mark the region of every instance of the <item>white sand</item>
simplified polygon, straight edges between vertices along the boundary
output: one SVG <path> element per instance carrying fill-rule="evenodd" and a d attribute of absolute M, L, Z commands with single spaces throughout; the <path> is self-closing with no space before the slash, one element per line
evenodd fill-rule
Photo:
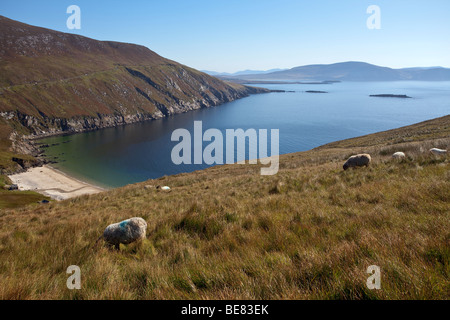
<path fill-rule="evenodd" d="M 78 180 L 68 176 L 61 172 L 46 165 L 32 168 L 23 173 L 11 175 L 9 177 L 13 183 L 18 185 L 19 190 L 30 190 L 35 191 L 50 197 L 56 200 L 62 200 L 87 194 L 93 194 L 105 191 L 103 189 Z"/>

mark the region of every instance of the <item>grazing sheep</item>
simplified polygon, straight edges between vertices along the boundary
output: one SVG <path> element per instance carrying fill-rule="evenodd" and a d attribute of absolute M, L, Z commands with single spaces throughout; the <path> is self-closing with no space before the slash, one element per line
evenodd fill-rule
<path fill-rule="evenodd" d="M 121 249 L 120 248 L 120 243 L 127 244 L 137 241 L 137 240 L 145 238 L 146 232 L 147 224 L 145 220 L 139 217 L 134 217 L 123 221 L 107 226 L 103 234 L 103 239 L 110 245 L 114 245 L 117 250 Z"/>
<path fill-rule="evenodd" d="M 368 154 L 359 154 L 351 156 L 348 160 L 347 160 L 343 166 L 343 169 L 346 170 L 350 167 L 368 166 L 371 161 L 371 156 Z"/>
<path fill-rule="evenodd" d="M 403 152 L 396 152 L 391 156 L 396 159 L 401 159 L 406 157 L 405 153 Z"/>
<path fill-rule="evenodd" d="M 435 155 L 445 155 L 447 152 L 447 150 L 440 149 L 436 148 L 433 148 L 428 151 L 432 153 Z"/>
<path fill-rule="evenodd" d="M 162 186 L 162 187 L 158 185 L 156 188 L 157 189 L 159 189 L 165 191 L 170 191 L 171 190 L 170 187 L 166 186 Z"/>

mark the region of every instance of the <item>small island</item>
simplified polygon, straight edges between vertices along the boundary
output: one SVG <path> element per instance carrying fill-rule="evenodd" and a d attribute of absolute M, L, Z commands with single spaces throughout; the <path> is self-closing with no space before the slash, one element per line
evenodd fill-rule
<path fill-rule="evenodd" d="M 309 93 L 327 93 L 329 92 L 323 91 L 309 90 L 304 92 Z"/>
<path fill-rule="evenodd" d="M 374 95 L 370 95 L 370 97 L 380 97 L 397 98 L 412 98 L 412 97 L 405 95 L 389 94 L 376 94 Z"/>

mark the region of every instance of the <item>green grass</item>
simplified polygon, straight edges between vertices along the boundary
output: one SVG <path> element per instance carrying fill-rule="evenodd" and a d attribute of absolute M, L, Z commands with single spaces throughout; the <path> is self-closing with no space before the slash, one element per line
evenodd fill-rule
<path fill-rule="evenodd" d="M 48 204 L 1 211 L 0 219 L 0 298 L 5 299 L 449 299 L 450 285 L 449 247 L 450 235 L 450 166 L 448 157 L 437 157 L 423 151 L 436 144 L 449 145 L 449 137 L 400 143 L 396 145 L 383 145 L 383 140 L 392 141 L 392 136 L 380 132 L 377 145 L 365 146 L 356 141 L 353 147 L 346 140 L 345 147 L 323 148 L 281 156 L 279 173 L 274 176 L 261 176 L 256 165 L 227 165 L 187 174 L 165 177 L 101 193 Z M 147 238 L 139 244 L 122 245 L 119 252 L 109 250 L 101 244 L 93 246 L 107 225 L 134 216 L 143 217 L 148 223 Z M 343 171 L 342 165 L 348 155 L 362 150 L 372 155 L 373 163 L 367 168 Z M 73 264 L 80 266 L 82 274 L 82 290 L 71 291 L 66 288 L 66 268 Z M 379 265 L 382 273 L 381 290 L 369 290 L 365 285 L 368 275 L 365 270 L 371 265 Z M 390 152 L 397 148 L 406 148 L 408 157 L 400 161 L 391 159 Z M 173 190 L 169 193 L 143 188 L 147 184 L 169 185 Z"/>
<path fill-rule="evenodd" d="M 45 199 L 50 201 L 50 198 L 38 193 L 31 191 L 14 191 L 0 190 L 0 209 L 12 208 L 16 208 L 21 207 L 39 202 Z"/>

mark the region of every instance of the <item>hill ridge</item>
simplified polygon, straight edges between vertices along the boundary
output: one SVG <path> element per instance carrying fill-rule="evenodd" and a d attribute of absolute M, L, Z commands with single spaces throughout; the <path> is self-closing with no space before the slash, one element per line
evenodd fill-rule
<path fill-rule="evenodd" d="M 82 36 L 29 25 L 0 16 L 0 114 L 0 119 L 20 129 L 16 131 L 35 136 L 67 132 L 77 132 L 159 118 L 174 114 L 201 108 L 214 106 L 256 93 L 269 92 L 265 89 L 227 83 L 199 71 L 162 57 L 144 46 L 112 41 L 100 41 Z"/>
<path fill-rule="evenodd" d="M 262 74 L 247 74 L 222 76 L 218 75 L 221 78 L 233 80 L 298 80 L 321 81 L 389 81 L 410 80 L 433 81 L 450 81 L 450 69 L 441 67 L 417 68 L 401 68 L 397 69 L 376 65 L 361 61 L 348 61 L 329 64 L 314 64 L 294 67 L 290 69 Z"/>

